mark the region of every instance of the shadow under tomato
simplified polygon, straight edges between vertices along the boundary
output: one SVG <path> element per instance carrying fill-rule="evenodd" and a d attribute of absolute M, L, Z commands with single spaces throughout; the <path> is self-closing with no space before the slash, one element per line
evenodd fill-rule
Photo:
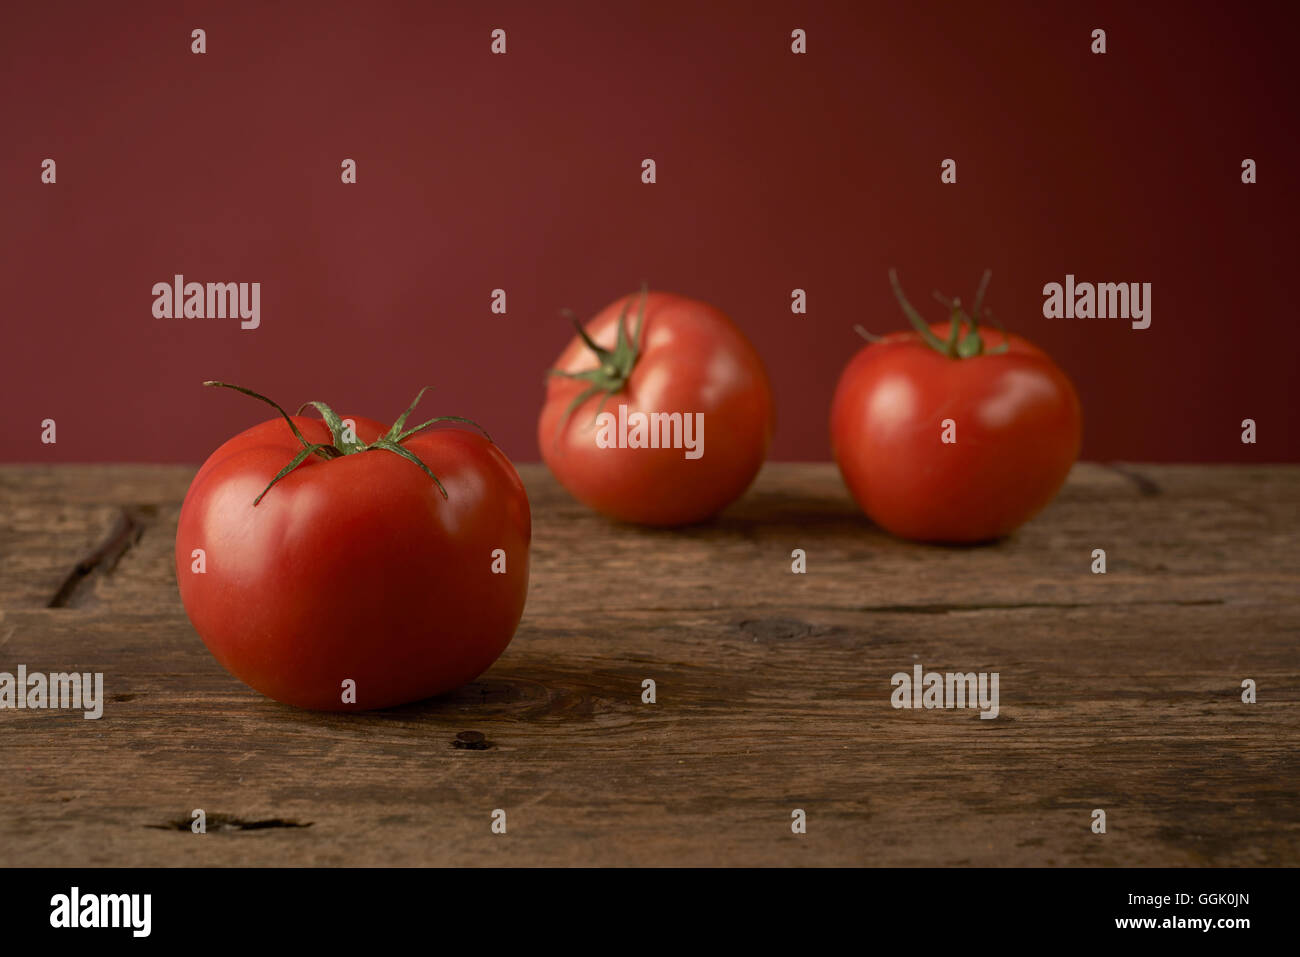
<path fill-rule="evenodd" d="M 995 548 L 1011 540 L 1014 535 L 974 542 L 917 541 L 896 536 L 872 522 L 846 493 L 809 494 L 753 490 L 719 514 L 697 523 L 677 526 L 643 526 L 597 516 L 599 522 L 619 534 L 630 534 L 653 538 L 725 539 L 729 537 L 752 540 L 808 540 L 810 535 L 822 544 L 838 544 L 848 541 L 887 548 L 903 547 L 965 550 Z"/>

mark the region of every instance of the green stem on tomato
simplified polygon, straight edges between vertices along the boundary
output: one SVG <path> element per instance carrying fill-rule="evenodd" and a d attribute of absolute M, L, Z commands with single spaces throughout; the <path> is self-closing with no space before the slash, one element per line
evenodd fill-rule
<path fill-rule="evenodd" d="M 978 328 L 979 323 L 982 318 L 983 303 L 991 275 L 991 270 L 985 271 L 978 286 L 972 311 L 968 314 L 958 299 L 948 299 L 936 290 L 934 296 L 950 309 L 950 328 L 947 340 L 940 339 L 905 297 L 895 269 L 890 268 L 889 279 L 897 300 L 909 322 L 926 345 L 948 358 L 965 359 L 1004 353 L 1008 350 L 1008 344 L 1005 340 L 995 348 L 986 350 L 984 340 Z"/>
<path fill-rule="evenodd" d="M 591 338 L 575 315 L 566 309 L 563 314 L 571 320 L 583 342 L 600 362 L 596 367 L 576 372 L 553 369 L 548 374 L 589 383 L 569 404 L 560 420 L 557 435 L 578 408 L 594 395 L 603 394 L 597 410 L 597 417 L 610 397 L 624 388 L 640 355 L 648 287 L 643 283 L 637 308 L 636 323 L 631 338 L 627 335 L 626 322 L 632 299 L 631 295 L 626 300 L 618 318 L 615 347 L 611 350 L 601 347 Z"/>
<path fill-rule="evenodd" d="M 386 433 L 371 443 L 345 440 L 343 421 L 332 408 L 323 402 L 311 401 L 303 403 L 298 412 L 310 406 L 317 409 L 330 430 L 332 443 L 310 443 L 285 410 L 276 402 L 247 388 L 209 379 L 202 385 L 228 388 L 259 400 L 273 407 L 279 412 L 303 447 L 286 466 L 282 468 L 252 503 L 256 507 L 275 484 L 299 467 L 313 454 L 328 460 L 344 456 L 375 450 L 389 451 L 415 464 L 431 478 L 444 498 L 449 498 L 446 489 L 438 478 L 419 457 L 400 443 L 437 422 L 450 421 L 472 425 L 491 441 L 485 430 L 470 419 L 458 416 L 442 416 L 433 418 L 411 429 L 405 429 L 405 424 L 429 387 L 422 388 L 409 407 L 399 416 Z"/>

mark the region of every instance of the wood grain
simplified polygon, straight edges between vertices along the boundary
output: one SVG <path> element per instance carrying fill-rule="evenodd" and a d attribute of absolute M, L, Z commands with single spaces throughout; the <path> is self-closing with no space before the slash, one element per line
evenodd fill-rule
<path fill-rule="evenodd" d="M 1009 540 L 987 547 L 947 548 L 896 542 L 861 518 L 829 465 L 769 465 L 744 500 L 707 526 L 655 532 L 609 523 L 573 503 L 538 465 L 521 468 L 534 509 L 533 577 L 525 617 L 506 655 L 479 681 L 447 697 L 380 713 L 320 716 L 265 700 L 222 671 L 192 630 L 180 604 L 171 560 L 177 513 L 193 468 L 148 466 L 0 467 L 0 671 L 104 671 L 107 702 L 98 722 L 74 712 L 0 710 L 0 865 L 456 864 L 817 865 L 1274 865 L 1300 862 L 1300 654 L 1300 467 L 1077 466 L 1057 502 Z M 890 677 L 920 661 L 928 670 L 999 671 L 1002 712 L 893 710 Z M 140 526 L 135 540 L 66 583 L 74 569 L 111 539 L 124 514 Z M 206 810 L 208 834 L 189 833 L 191 809 Z M 1107 550 L 1108 574 L 1091 574 L 1092 549 Z M 807 575 L 790 573 L 792 549 L 807 551 Z M 808 834 L 791 834 L 792 809 L 807 811 Z M 1106 809 L 1108 833 L 1091 833 L 1091 809 Z M 491 812 L 506 809 L 508 834 L 491 834 Z M 657 681 L 658 703 L 641 704 L 642 679 Z M 1242 679 L 1258 682 L 1258 703 L 1241 703 Z"/>

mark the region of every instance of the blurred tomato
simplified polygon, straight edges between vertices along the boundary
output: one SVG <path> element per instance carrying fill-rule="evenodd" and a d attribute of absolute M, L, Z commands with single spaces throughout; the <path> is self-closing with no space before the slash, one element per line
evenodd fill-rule
<path fill-rule="evenodd" d="M 768 376 L 756 351 L 728 316 L 706 303 L 663 292 L 641 292 L 613 302 L 582 328 L 561 354 L 552 371 L 538 427 L 538 439 L 545 462 L 557 478 L 578 500 L 615 519 L 652 525 L 678 525 L 707 519 L 739 497 L 751 483 L 765 458 L 773 430 L 773 402 Z M 699 444 L 695 450 L 665 439 L 678 434 Z M 641 420 L 653 423 L 639 441 L 634 426 Z M 660 447 L 644 447 L 648 436 Z"/>

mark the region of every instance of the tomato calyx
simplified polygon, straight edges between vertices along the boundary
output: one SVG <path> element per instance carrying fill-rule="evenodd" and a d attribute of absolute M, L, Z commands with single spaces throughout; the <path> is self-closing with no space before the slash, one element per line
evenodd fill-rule
<path fill-rule="evenodd" d="M 626 322 L 632 299 L 630 294 L 618 318 L 616 344 L 612 350 L 603 348 L 593 341 L 575 315 L 569 310 L 562 311 L 572 322 L 583 342 L 600 362 L 596 368 L 573 372 L 557 369 L 550 370 L 550 375 L 589 382 L 589 386 L 576 396 L 568 406 L 560 421 L 561 430 L 577 408 L 594 395 L 604 393 L 601 403 L 597 410 L 597 418 L 607 399 L 624 388 L 640 355 L 641 343 L 648 287 L 643 283 L 637 308 L 635 328 L 631 337 L 627 335 Z"/>
<path fill-rule="evenodd" d="M 936 290 L 933 296 L 950 310 L 950 330 L 946 340 L 937 336 L 904 295 L 896 271 L 890 268 L 889 278 L 896 298 L 909 322 L 926 345 L 948 358 L 955 359 L 975 358 L 984 355 L 997 355 L 1007 352 L 1009 347 L 1006 341 L 991 349 L 986 349 L 983 337 L 979 331 L 979 323 L 984 320 L 999 330 L 1006 332 L 992 317 L 991 311 L 984 307 L 983 302 L 991 276 L 991 270 L 985 270 L 977 289 L 972 310 L 968 313 L 957 298 L 949 299 Z M 874 336 L 859 325 L 854 328 L 869 342 L 879 341 L 881 337 Z"/>
<path fill-rule="evenodd" d="M 408 408 L 395 421 L 386 433 L 371 443 L 364 443 L 348 436 L 350 431 L 334 410 L 323 402 L 311 401 L 303 403 L 298 410 L 298 415 L 309 406 L 315 407 L 330 430 L 332 441 L 328 443 L 312 443 L 308 441 L 285 410 L 272 399 L 243 387 L 209 379 L 202 385 L 227 388 L 255 398 L 275 408 L 285 420 L 294 435 L 303 447 L 285 467 L 280 470 L 253 503 L 255 507 L 277 482 L 297 468 L 311 456 L 315 455 L 327 460 L 374 450 L 385 450 L 401 456 L 419 467 L 435 484 L 444 498 L 448 497 L 445 487 L 419 457 L 400 443 L 438 422 L 458 422 L 471 425 L 491 441 L 490 437 L 482 427 L 468 418 L 457 416 L 438 416 L 409 429 L 405 428 L 406 422 L 429 387 L 422 388 Z"/>

